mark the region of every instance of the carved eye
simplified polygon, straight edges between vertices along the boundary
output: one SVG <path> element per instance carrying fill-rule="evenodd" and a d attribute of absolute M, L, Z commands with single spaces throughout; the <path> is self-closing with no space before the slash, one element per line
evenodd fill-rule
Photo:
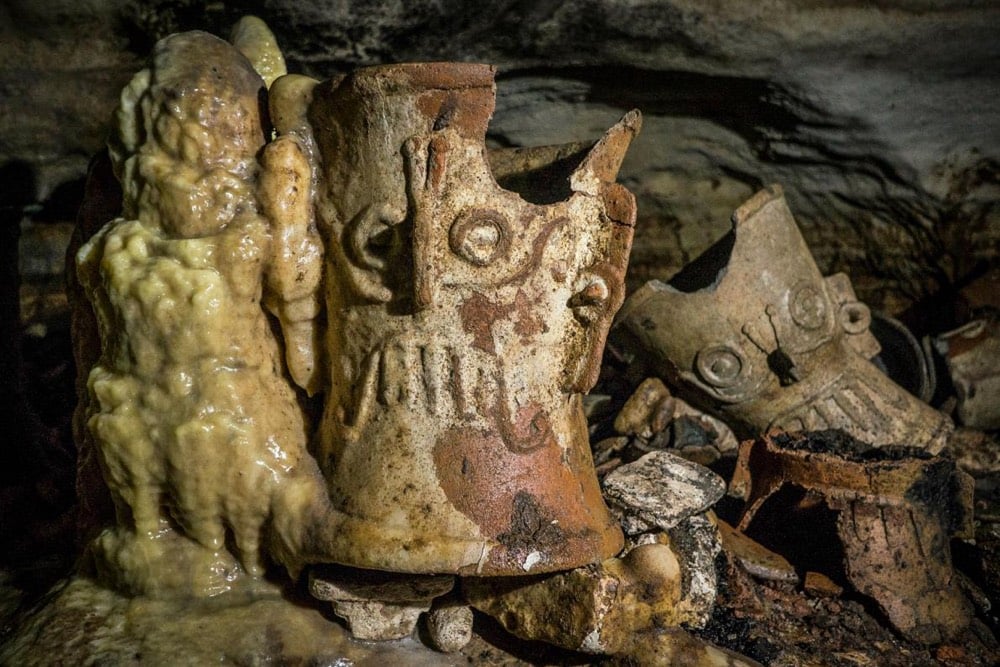
<path fill-rule="evenodd" d="M 740 377 L 746 364 L 742 355 L 737 349 L 723 345 L 703 349 L 697 354 L 696 367 L 699 374 L 705 381 L 717 387 L 727 387 L 733 385 Z"/>
<path fill-rule="evenodd" d="M 789 310 L 792 320 L 802 327 L 809 330 L 820 328 L 826 322 L 827 304 L 824 293 L 815 285 L 806 283 L 793 288 L 789 303 Z"/>
<path fill-rule="evenodd" d="M 607 311 L 607 305 L 611 295 L 611 290 L 605 278 L 599 275 L 587 275 L 579 283 L 578 289 L 570 299 L 568 303 L 576 319 L 585 325 L 589 325 L 598 320 Z"/>
<path fill-rule="evenodd" d="M 478 266 L 485 266 L 506 255 L 510 240 L 509 228 L 505 217 L 497 211 L 480 209 L 465 212 L 458 217 L 450 229 L 449 240 L 451 250 L 457 255 L 472 264 Z"/>

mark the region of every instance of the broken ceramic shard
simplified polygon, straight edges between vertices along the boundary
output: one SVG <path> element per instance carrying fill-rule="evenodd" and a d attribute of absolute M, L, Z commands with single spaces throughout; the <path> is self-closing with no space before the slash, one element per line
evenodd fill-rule
<path fill-rule="evenodd" d="M 1000 325 L 995 319 L 976 319 L 959 328 L 937 337 L 934 342 L 935 349 L 944 359 L 950 377 L 957 394 L 956 418 L 963 425 L 978 429 L 991 430 L 1000 428 Z"/>
<path fill-rule="evenodd" d="M 192 32 L 170 36 L 158 43 L 149 68 L 140 72 L 123 92 L 110 152 L 123 188 L 122 217 L 108 223 L 81 248 L 77 256 L 79 278 L 95 313 L 102 348 L 88 376 L 87 425 L 115 504 L 118 525 L 99 536 L 93 549 L 99 571 L 133 593 L 214 594 L 231 588 L 244 572 L 259 575 L 266 553 L 285 562 L 294 530 L 276 517 L 285 501 L 321 494 L 323 482 L 306 450 L 306 425 L 294 391 L 282 372 L 282 349 L 261 304 L 265 300 L 281 312 L 285 306 L 308 297 L 309 284 L 299 279 L 296 255 L 285 251 L 278 240 L 289 231 L 261 215 L 256 199 L 257 154 L 265 147 L 266 125 L 259 112 L 265 83 L 235 47 L 206 33 Z M 305 244 L 313 255 L 319 252 L 318 238 L 304 230 Z M 308 219 L 294 223 L 307 229 Z"/>
<path fill-rule="evenodd" d="M 953 636 L 970 622 L 971 606 L 961 591 L 951 563 L 949 540 L 953 536 L 972 537 L 972 480 L 949 459 L 932 456 L 921 450 L 896 447 L 874 448 L 833 430 L 800 436 L 773 434 L 760 440 L 743 442 L 732 484 L 747 491 L 748 501 L 738 528 L 744 530 L 767 500 L 785 484 L 816 492 L 836 515 L 836 532 L 844 551 L 844 568 L 847 579 L 860 592 L 873 598 L 897 630 L 915 642 L 936 643 Z"/>
<path fill-rule="evenodd" d="M 839 428 L 864 441 L 877 445 L 903 443 L 936 452 L 942 448 L 952 427 L 948 418 L 901 389 L 867 360 L 879 350 L 869 331 L 870 311 L 856 299 L 846 275 L 822 277 L 794 221 L 779 187 L 773 186 L 756 194 L 733 214 L 733 230 L 668 282 L 651 281 L 629 298 L 619 316 L 621 329 L 653 358 L 656 370 L 705 406 L 754 435 L 774 428 L 795 431 Z"/>
<path fill-rule="evenodd" d="M 935 393 L 937 380 L 935 367 L 928 350 L 916 338 L 904 323 L 883 313 L 872 312 L 870 331 L 879 344 L 879 353 L 870 359 L 874 364 L 897 384 L 923 402 L 930 403 Z"/>
<path fill-rule="evenodd" d="M 372 67 L 312 87 L 305 112 L 317 151 L 317 217 L 327 242 L 326 284 L 328 383 L 317 457 L 328 482 L 338 521 L 317 514 L 306 532 L 305 558 L 394 571 L 510 575 L 566 569 L 611 556 L 621 548 L 622 536 L 603 503 L 592 464 L 580 395 L 595 383 L 606 331 L 623 297 L 623 280 L 635 217 L 634 198 L 614 179 L 629 143 L 640 127 L 638 112 L 629 113 L 595 145 L 576 157 L 558 196 L 537 204 L 497 185 L 488 162 L 484 133 L 494 105 L 494 68 L 483 65 L 434 63 Z"/>
<path fill-rule="evenodd" d="M 723 549 L 731 559 L 738 563 L 746 572 L 759 579 L 783 582 L 798 583 L 799 577 L 792 565 L 782 556 L 768 549 L 722 520 L 717 520 Z"/>

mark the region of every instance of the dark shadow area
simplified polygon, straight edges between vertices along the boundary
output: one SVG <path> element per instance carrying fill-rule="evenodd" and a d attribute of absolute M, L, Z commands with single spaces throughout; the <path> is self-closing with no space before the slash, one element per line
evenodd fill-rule
<path fill-rule="evenodd" d="M 799 132 L 807 126 L 816 129 L 837 129 L 843 122 L 836 122 L 822 111 L 770 81 L 762 78 L 717 76 L 677 70 L 651 70 L 623 65 L 545 67 L 506 70 L 498 74 L 497 81 L 501 96 L 504 81 L 530 77 L 573 80 L 587 84 L 589 88 L 584 101 L 603 104 L 621 109 L 640 108 L 645 115 L 699 118 L 710 121 L 737 133 L 759 152 L 763 159 L 779 160 L 780 149 L 774 141 Z"/>
<path fill-rule="evenodd" d="M 488 154 L 489 163 L 495 179 L 500 186 L 519 195 L 528 202 L 539 205 L 553 204 L 568 199 L 572 193 L 569 180 L 574 170 L 581 164 L 591 147 L 587 144 L 572 143 L 564 145 L 527 148 L 502 148 L 490 150 Z"/>
<path fill-rule="evenodd" d="M 195 0 L 157 0 L 153 2 L 125 3 L 118 19 L 117 32 L 126 38 L 129 50 L 144 57 L 151 53 L 156 41 L 172 33 L 190 30 L 202 30 L 226 39 L 234 25 L 242 16 L 251 15 L 266 17 L 268 13 L 262 2 L 230 3 L 208 3 Z M 286 39 L 283 43 L 294 41 Z"/>
<path fill-rule="evenodd" d="M 668 284 L 676 290 L 687 293 L 713 288 L 723 276 L 728 265 L 735 242 L 735 233 L 729 232 L 698 257 L 683 268 L 669 280 Z"/>
<path fill-rule="evenodd" d="M 717 605 L 704 629 L 697 632 L 698 637 L 741 654 L 759 662 L 763 665 L 768 665 L 782 653 L 780 644 L 772 642 L 755 632 L 753 620 L 737 615 L 729 606 Z M 722 588 L 726 586 L 725 578 L 720 578 Z M 725 596 L 726 590 L 720 590 L 720 595 Z"/>
<path fill-rule="evenodd" d="M 7 434 L 0 446 L 0 484 L 12 483 L 20 477 L 20 472 L 31 459 L 24 445 L 28 432 L 26 406 L 20 390 L 21 364 L 20 298 L 19 253 L 20 223 L 27 210 L 34 202 L 37 185 L 32 165 L 24 161 L 10 161 L 0 166 L 0 181 L 5 184 L 0 190 L 0 250 L 3 254 L 0 260 L 0 400 L 13 418 L 13 424 L 9 424 Z"/>
<path fill-rule="evenodd" d="M 45 323 L 45 336 L 25 336 L 21 325 L 19 258 L 20 224 L 26 216 L 42 215 L 50 207 L 71 211 L 79 202 L 71 188 L 57 192 L 52 203 L 36 204 L 37 184 L 33 167 L 25 161 L 11 161 L 0 166 L 0 222 L 0 251 L 4 252 L 0 267 L 0 398 L 8 417 L 0 447 L 0 565 L 8 570 L 8 585 L 23 592 L 23 604 L 31 604 L 70 568 L 75 554 L 72 505 L 74 501 L 75 452 L 69 432 L 69 422 L 75 402 L 69 331 L 66 322 Z"/>
<path fill-rule="evenodd" d="M 86 176 L 59 184 L 42 204 L 40 210 L 32 215 L 32 220 L 39 223 L 56 222 L 62 222 L 75 219 L 84 196 L 84 188 L 86 181 Z"/>
<path fill-rule="evenodd" d="M 869 329 L 881 346 L 881 351 L 871 360 L 879 369 L 905 390 L 928 403 L 934 395 L 937 375 L 935 366 L 929 362 L 919 342 L 901 322 L 880 313 L 873 312 Z"/>
<path fill-rule="evenodd" d="M 787 484 L 765 501 L 746 531 L 747 536 L 769 549 L 785 557 L 795 568 L 801 578 L 808 571 L 820 572 L 841 586 L 848 587 L 843 568 L 843 550 L 836 532 L 836 512 L 829 510 L 819 496 L 792 484 Z"/>

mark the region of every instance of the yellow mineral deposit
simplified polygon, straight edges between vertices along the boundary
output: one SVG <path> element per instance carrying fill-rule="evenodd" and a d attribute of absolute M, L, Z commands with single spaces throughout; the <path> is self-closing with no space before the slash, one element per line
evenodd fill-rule
<path fill-rule="evenodd" d="M 293 387 L 285 378 L 281 348 L 261 304 L 264 300 L 284 324 L 293 375 L 309 388 L 315 386 L 311 323 L 316 302 L 321 250 L 307 207 L 309 171 L 290 171 L 306 185 L 295 199 L 296 181 L 282 187 L 266 174 L 267 166 L 295 164 L 295 145 L 283 144 L 265 153 L 260 207 L 256 200 L 257 155 L 265 143 L 265 129 L 257 107 L 265 83 L 236 47 L 205 33 L 194 32 L 170 36 L 158 44 L 150 67 L 137 75 L 123 93 L 111 152 L 124 191 L 123 216 L 108 223 L 78 251 L 78 274 L 96 314 L 102 344 L 99 359 L 89 374 L 89 427 L 118 513 L 117 525 L 101 534 L 91 549 L 98 570 L 123 589 L 136 593 L 212 595 L 232 588 L 239 579 L 262 573 L 262 540 L 271 540 L 270 552 L 295 570 L 288 543 L 294 526 L 274 518 L 278 506 L 316 501 L 324 496 L 321 478 L 306 450 L 307 427 Z M 238 29 L 240 48 L 273 69 L 276 58 L 253 48 L 252 38 Z"/>
<path fill-rule="evenodd" d="M 230 35 L 230 41 L 250 62 L 255 70 L 262 78 L 269 89 L 275 80 L 287 73 L 284 57 L 279 48 L 273 34 L 265 23 L 260 19 L 254 16 L 247 16 L 240 19 L 234 27 Z"/>

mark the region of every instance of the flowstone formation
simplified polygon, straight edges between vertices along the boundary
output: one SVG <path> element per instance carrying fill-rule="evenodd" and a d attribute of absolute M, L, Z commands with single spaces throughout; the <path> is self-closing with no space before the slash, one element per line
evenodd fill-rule
<path fill-rule="evenodd" d="M 320 254 L 318 238 L 308 232 L 309 217 L 282 226 L 286 218 L 267 216 L 255 197 L 259 168 L 256 160 L 267 139 L 259 101 L 265 85 L 248 60 L 231 45 L 205 32 L 173 35 L 157 45 L 150 68 L 139 73 L 124 91 L 111 146 L 114 169 L 123 186 L 122 216 L 102 227 L 77 253 L 78 277 L 92 304 L 101 343 L 99 356 L 89 372 L 84 400 L 88 446 L 95 447 L 116 511 L 116 525 L 102 533 L 91 549 L 100 572 L 131 593 L 213 595 L 229 588 L 246 573 L 257 578 L 263 571 L 265 551 L 291 567 L 287 502 L 322 489 L 312 460 L 306 452 L 307 425 L 292 386 L 286 379 L 279 340 L 261 304 L 265 301 L 278 316 L 286 340 L 295 343 L 299 333 L 292 311 L 308 303 L 319 276 L 302 273 L 300 254 Z M 291 368 L 312 367 L 299 346 L 289 345 Z"/>

